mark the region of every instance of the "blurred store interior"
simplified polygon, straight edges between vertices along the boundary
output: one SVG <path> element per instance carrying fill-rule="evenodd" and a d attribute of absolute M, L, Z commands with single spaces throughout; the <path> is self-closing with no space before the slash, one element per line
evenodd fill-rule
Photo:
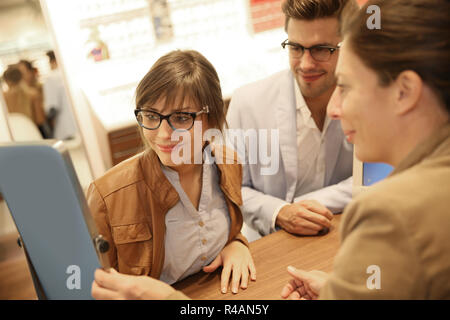
<path fill-rule="evenodd" d="M 133 112 L 134 92 L 138 82 L 159 56 L 176 49 L 196 49 L 212 62 L 218 73 L 221 82 L 224 101 L 228 102 L 231 95 L 236 88 L 288 67 L 287 57 L 279 44 L 285 39 L 284 22 L 279 0 L 84 0 L 70 1 L 48 0 L 1 0 L 0 5 L 0 71 L 2 92 L 0 114 L 0 141 L 28 141 L 48 138 L 63 139 L 69 151 L 81 185 L 85 189 L 93 179 L 102 175 L 107 169 L 140 151 L 142 146 Z M 21 111 L 7 106 L 7 92 L 10 88 L 3 76 L 10 66 L 20 68 L 24 60 L 28 62 L 35 81 L 30 85 L 35 92 L 40 92 L 41 107 L 48 116 L 49 111 L 45 104 L 50 98 L 44 96 L 46 83 L 54 71 L 49 60 L 48 51 L 54 51 L 60 81 L 68 102 L 65 108 L 74 126 L 69 138 L 47 135 L 39 120 L 28 117 Z M 14 227 L 5 203 L 0 200 L 0 235 L 9 233 Z M 21 83 L 25 82 L 27 75 L 22 75 Z"/>

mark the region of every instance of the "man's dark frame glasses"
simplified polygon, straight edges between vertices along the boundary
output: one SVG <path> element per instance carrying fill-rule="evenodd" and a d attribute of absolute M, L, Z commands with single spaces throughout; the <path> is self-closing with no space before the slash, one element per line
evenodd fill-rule
<path fill-rule="evenodd" d="M 324 45 L 317 45 L 309 47 L 305 47 L 297 43 L 293 42 L 291 42 L 287 39 L 281 43 L 281 45 L 284 50 L 286 46 L 290 46 L 296 49 L 301 50 L 301 54 L 300 51 L 299 52 L 299 57 L 297 58 L 301 58 L 306 50 L 309 50 L 312 58 L 317 61 L 321 62 L 325 62 L 329 60 L 334 52 L 338 49 L 340 48 L 339 43 L 336 47 Z M 329 50 L 329 54 L 327 58 L 325 59 L 317 59 L 316 54 L 317 56 L 317 51 L 314 51 L 314 49 L 327 49 Z"/>

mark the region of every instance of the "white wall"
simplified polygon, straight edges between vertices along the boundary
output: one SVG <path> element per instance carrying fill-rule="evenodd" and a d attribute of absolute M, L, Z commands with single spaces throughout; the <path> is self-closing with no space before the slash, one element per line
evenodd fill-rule
<path fill-rule="evenodd" d="M 31 60 L 35 60 L 35 65 L 39 70 L 41 75 L 45 75 L 49 70 L 48 59 L 44 53 L 51 48 L 51 37 L 39 8 L 35 9 L 28 4 L 20 4 L 20 1 L 17 6 L 0 7 L 0 74 L 4 71 L 9 64 L 15 63 L 19 60 L 25 58 Z"/>
<path fill-rule="evenodd" d="M 82 136 L 93 177 L 96 178 L 102 175 L 106 170 L 104 163 L 100 145 L 95 132 L 91 109 L 81 90 L 79 83 L 79 71 L 82 67 L 83 58 L 78 55 L 79 49 L 76 45 L 81 42 L 76 39 L 81 36 L 77 31 L 78 21 L 71 14 L 59 14 L 65 13 L 76 5 L 72 2 L 56 0 L 41 0 L 41 4 L 44 16 L 47 22 L 48 27 L 51 31 L 55 46 L 54 47 L 55 53 L 68 88 L 68 92 L 72 102 L 74 115 L 77 120 L 80 131 Z M 54 26 L 64 26 L 64 28 L 58 28 Z"/>
<path fill-rule="evenodd" d="M 0 94 L 0 143 L 2 142 L 6 142 L 11 141 L 11 134 L 7 120 L 7 115 L 6 104 L 5 102 L 2 94 Z"/>
<path fill-rule="evenodd" d="M 45 22 L 42 15 L 37 14 L 38 12 L 28 5 L 23 4 L 15 6 L 11 6 L 4 8 L 0 8 L 0 42 L 30 41 L 32 38 L 41 37 L 48 33 Z"/>

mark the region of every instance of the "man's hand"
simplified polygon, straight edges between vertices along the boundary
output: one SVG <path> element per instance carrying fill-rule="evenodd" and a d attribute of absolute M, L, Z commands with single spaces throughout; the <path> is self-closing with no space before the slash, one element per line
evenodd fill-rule
<path fill-rule="evenodd" d="M 176 290 L 162 281 L 146 276 L 135 276 L 122 274 L 113 269 L 106 271 L 98 268 L 95 272 L 95 279 L 93 282 L 91 292 L 93 298 L 101 300 L 161 300 L 166 298 Z"/>
<path fill-rule="evenodd" d="M 325 206 L 314 200 L 304 200 L 291 204 L 285 205 L 278 214 L 276 220 L 276 224 L 285 230 L 290 233 L 301 235 L 316 235 L 325 228 L 330 228 L 333 215 Z"/>
<path fill-rule="evenodd" d="M 289 274 L 293 277 L 283 288 L 280 296 L 284 299 L 299 300 L 301 299 L 312 300 L 318 299 L 319 294 L 321 289 L 326 281 L 329 275 L 324 272 L 315 270 L 308 272 L 289 266 L 287 269 Z"/>

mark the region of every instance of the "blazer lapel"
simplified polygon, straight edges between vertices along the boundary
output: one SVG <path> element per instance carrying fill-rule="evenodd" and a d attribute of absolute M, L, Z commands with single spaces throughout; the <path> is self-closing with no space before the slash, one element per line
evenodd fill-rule
<path fill-rule="evenodd" d="M 280 152 L 284 167 L 286 184 L 286 201 L 292 201 L 295 191 L 297 179 L 297 158 L 296 123 L 295 90 L 294 92 L 294 80 L 291 72 L 289 70 L 281 80 L 279 83 L 279 90 L 278 101 L 276 101 L 275 108 L 276 123 L 279 130 L 279 134 Z"/>

